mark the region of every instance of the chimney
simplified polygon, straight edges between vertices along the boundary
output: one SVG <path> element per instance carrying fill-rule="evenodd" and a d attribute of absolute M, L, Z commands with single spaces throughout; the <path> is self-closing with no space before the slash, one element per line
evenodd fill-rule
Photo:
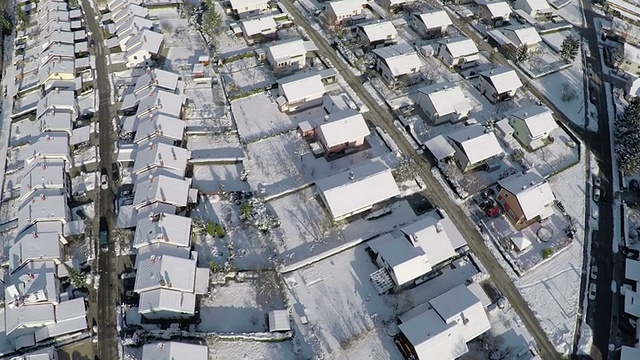
<path fill-rule="evenodd" d="M 150 257 L 150 261 L 153 262 L 157 261 L 156 260 L 156 255 L 151 255 Z"/>
<path fill-rule="evenodd" d="M 149 182 L 152 183 L 153 183 L 153 179 L 154 179 L 153 175 L 149 175 L 148 179 L 149 177 Z"/>
<path fill-rule="evenodd" d="M 56 94 L 59 94 L 60 93 L 60 89 L 58 88 L 55 89 Z"/>
<path fill-rule="evenodd" d="M 46 196 L 43 194 L 41 194 L 41 200 L 45 201 L 46 200 Z"/>
<path fill-rule="evenodd" d="M 150 143 L 149 145 L 149 149 L 153 149 L 154 147 L 153 143 Z"/>
<path fill-rule="evenodd" d="M 349 180 L 353 180 L 355 179 L 355 175 L 353 171 L 349 172 L 348 176 Z"/>
<path fill-rule="evenodd" d="M 535 181 L 533 179 L 530 183 L 531 186 L 535 185 Z"/>
<path fill-rule="evenodd" d="M 163 167 L 164 167 L 164 161 L 162 160 L 160 160 L 160 166 Z"/>
<path fill-rule="evenodd" d="M 33 238 L 38 238 L 39 237 L 38 233 L 34 231 L 32 234 L 33 236 Z"/>
<path fill-rule="evenodd" d="M 435 226 L 436 228 L 436 232 L 439 233 L 440 233 L 444 230 L 443 227 L 442 223 L 439 221 L 438 221 Z"/>
<path fill-rule="evenodd" d="M 527 188 L 526 184 L 525 186 L 524 184 L 521 189 L 524 190 Z"/>
<path fill-rule="evenodd" d="M 325 115 L 324 118 L 324 122 L 328 122 L 329 120 L 329 115 Z"/>
<path fill-rule="evenodd" d="M 42 163 L 42 167 L 41 165 L 42 170 L 45 170 L 47 168 L 45 163 Z"/>

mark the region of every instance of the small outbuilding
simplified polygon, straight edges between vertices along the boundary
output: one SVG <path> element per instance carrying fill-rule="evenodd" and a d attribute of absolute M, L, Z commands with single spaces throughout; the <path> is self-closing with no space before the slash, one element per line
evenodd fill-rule
<path fill-rule="evenodd" d="M 289 314 L 287 310 L 273 310 L 268 313 L 268 317 L 269 331 L 272 332 L 283 332 L 290 331 L 291 329 Z"/>

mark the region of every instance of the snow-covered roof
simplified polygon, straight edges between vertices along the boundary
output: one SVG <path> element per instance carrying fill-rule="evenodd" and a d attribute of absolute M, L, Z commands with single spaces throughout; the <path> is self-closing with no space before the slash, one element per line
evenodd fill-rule
<path fill-rule="evenodd" d="M 153 257 L 139 263 L 137 270 L 134 291 L 140 293 L 154 289 L 165 288 L 185 292 L 194 292 L 196 260 L 192 259 L 187 259 L 165 255 Z"/>
<path fill-rule="evenodd" d="M 391 21 L 381 21 L 379 22 L 370 24 L 362 25 L 360 27 L 366 36 L 369 42 L 374 42 L 383 40 L 392 39 L 396 38 L 398 34 L 395 27 Z"/>
<path fill-rule="evenodd" d="M 140 143 L 144 141 L 158 137 L 169 139 L 176 141 L 182 140 L 183 138 L 185 126 L 185 121 L 179 118 L 163 114 L 159 114 L 157 115 L 144 117 L 143 119 L 138 120 L 137 129 L 134 141 L 136 143 Z"/>
<path fill-rule="evenodd" d="M 640 282 L 640 261 L 635 260 L 630 258 L 626 258 L 625 263 L 625 278 L 636 281 L 636 282 Z"/>
<path fill-rule="evenodd" d="M 457 255 L 455 249 L 465 245 L 466 241 L 449 218 L 441 218 L 435 210 L 421 219 L 400 229 L 416 246 L 420 246 L 426 254 L 431 265 L 434 266 Z"/>
<path fill-rule="evenodd" d="M 51 233 L 46 233 L 41 235 L 39 234 L 35 235 L 23 236 L 20 241 L 15 243 L 9 250 L 9 264 L 12 270 L 16 270 L 21 266 L 31 261 L 41 261 L 50 260 L 61 261 L 63 255 L 59 235 Z"/>
<path fill-rule="evenodd" d="M 135 192 L 133 205 L 135 209 L 139 209 L 144 206 L 157 202 L 161 202 L 177 206 L 186 206 L 189 189 L 191 184 L 190 180 L 184 180 L 177 178 L 163 175 L 150 178 L 145 178 L 139 179 L 135 186 Z"/>
<path fill-rule="evenodd" d="M 14 357 L 9 358 L 9 360 L 58 360 L 57 351 L 52 345 L 51 347 L 43 349 L 38 350 Z"/>
<path fill-rule="evenodd" d="M 280 331 L 287 331 L 291 330 L 291 326 L 290 321 L 289 314 L 287 310 L 272 310 L 268 312 L 269 328 L 269 332 Z"/>
<path fill-rule="evenodd" d="M 493 157 L 502 154 L 503 150 L 493 132 L 485 132 L 485 128 L 480 125 L 470 125 L 448 135 L 450 140 L 457 142 L 471 164 L 475 164 Z"/>
<path fill-rule="evenodd" d="M 26 199 L 18 210 L 18 230 L 22 231 L 30 225 L 36 222 L 43 221 L 57 221 L 66 222 L 66 219 L 68 212 L 67 200 L 65 196 L 60 194 L 54 195 L 49 194 L 46 190 L 39 190 L 33 194 L 30 198 Z"/>
<path fill-rule="evenodd" d="M 384 47 L 373 50 L 374 53 L 384 61 L 394 77 L 416 72 L 416 70 L 421 68 L 423 64 L 421 60 L 413 48 L 405 43 Z"/>
<path fill-rule="evenodd" d="M 628 287 L 624 293 L 624 310 L 626 314 L 632 315 L 636 317 L 640 317 L 640 297 L 638 293 L 631 290 Z"/>
<path fill-rule="evenodd" d="M 452 25 L 452 21 L 445 10 L 432 10 L 422 13 L 414 13 L 413 16 L 420 20 L 424 24 L 427 29 L 431 29 L 440 28 L 446 26 Z"/>
<path fill-rule="evenodd" d="M 432 154 L 437 161 L 440 161 L 455 154 L 455 150 L 447 141 L 445 137 L 441 135 L 438 135 L 432 138 L 425 142 L 425 145 Z"/>
<path fill-rule="evenodd" d="M 321 97 L 326 91 L 320 74 L 314 73 L 310 75 L 306 75 L 303 77 L 289 77 L 281 79 L 278 82 L 282 91 L 279 95 L 285 97 L 289 103 L 294 103 L 301 100 L 317 98 Z"/>
<path fill-rule="evenodd" d="M 517 46 L 521 46 L 525 45 L 529 46 L 537 44 L 543 41 L 535 28 L 531 26 L 519 25 L 513 26 L 505 27 L 504 30 L 505 35 Z"/>
<path fill-rule="evenodd" d="M 326 3 L 326 8 L 331 9 L 334 14 L 339 18 L 341 16 L 351 15 L 354 11 L 361 10 L 366 3 L 366 1 L 362 0 L 340 0 L 338 1 L 333 1 Z"/>
<path fill-rule="evenodd" d="M 36 342 L 38 342 L 51 338 L 86 330 L 88 326 L 87 322 L 86 313 L 85 300 L 82 296 L 77 298 L 61 302 L 56 306 L 55 310 L 56 322 L 36 330 L 35 335 Z"/>
<path fill-rule="evenodd" d="M 447 83 L 436 84 L 421 88 L 418 91 L 426 96 L 427 99 L 431 102 L 436 114 L 440 117 L 452 114 L 464 114 L 469 112 L 473 108 L 469 100 L 465 95 L 460 87 L 452 83 L 447 82 Z"/>
<path fill-rule="evenodd" d="M 504 1 L 490 1 L 480 0 L 476 2 L 480 5 L 485 6 L 493 18 L 504 18 L 509 17 L 512 11 L 508 3 Z"/>
<path fill-rule="evenodd" d="M 523 120 L 529 133 L 532 138 L 535 138 L 545 133 L 551 132 L 553 130 L 558 127 L 558 126 L 553 117 L 552 113 L 547 107 L 534 105 L 529 107 L 518 109 L 510 114 L 514 117 Z"/>
<path fill-rule="evenodd" d="M 118 38 L 123 39 L 127 36 L 133 36 L 143 29 L 151 29 L 153 26 L 153 22 L 150 20 L 142 17 L 136 16 L 131 16 L 120 22 L 116 26 L 115 33 L 117 34 Z"/>
<path fill-rule="evenodd" d="M 548 182 L 534 171 L 530 171 L 525 174 L 517 176 L 513 176 L 499 181 L 500 186 L 516 197 L 524 215 L 527 220 L 531 220 L 540 215 L 544 215 L 549 211 L 548 206 L 554 202 L 555 196 Z"/>
<path fill-rule="evenodd" d="M 208 360 L 208 349 L 206 345 L 199 345 L 180 342 L 169 341 L 167 342 L 161 342 L 146 344 L 143 347 L 141 360 Z"/>
<path fill-rule="evenodd" d="M 230 0 L 231 7 L 232 9 L 237 11 L 242 12 L 244 8 L 252 8 L 256 6 L 264 4 L 265 8 L 268 2 L 267 0 Z"/>
<path fill-rule="evenodd" d="M 157 213 L 140 219 L 137 224 L 134 240 L 132 246 L 137 249 L 157 242 L 161 242 L 180 247 L 190 247 L 191 222 L 191 218 L 171 214 Z"/>
<path fill-rule="evenodd" d="M 65 170 L 63 162 L 59 160 L 42 160 L 38 161 L 35 161 L 30 164 L 26 164 L 20 183 L 21 199 L 29 195 L 36 190 L 46 188 L 64 188 L 65 184 Z"/>
<path fill-rule="evenodd" d="M 453 38 L 439 41 L 439 43 L 445 46 L 453 58 L 457 58 L 470 55 L 477 54 L 479 51 L 475 43 L 471 39 L 461 36 Z"/>
<path fill-rule="evenodd" d="M 155 312 L 164 311 L 185 314 L 195 314 L 196 296 L 194 293 L 180 291 L 164 288 L 141 292 L 138 311 L 144 315 Z M 159 358 L 153 358 L 154 360 Z"/>
<path fill-rule="evenodd" d="M 495 88 L 497 93 L 500 94 L 516 90 L 522 87 L 522 83 L 520 79 L 515 70 L 511 69 L 507 67 L 499 67 L 494 69 L 488 70 L 479 74 L 482 76 Z"/>
<path fill-rule="evenodd" d="M 272 32 L 276 30 L 276 23 L 272 15 L 268 15 L 262 17 L 251 19 L 242 20 L 241 25 L 242 31 L 244 36 L 249 37 L 257 34 L 261 34 L 265 32 L 265 31 Z"/>
<path fill-rule="evenodd" d="M 521 233 L 511 236 L 510 239 L 511 241 L 516 247 L 518 251 L 522 251 L 528 248 L 532 245 L 531 241 L 523 234 Z"/>
<path fill-rule="evenodd" d="M 468 352 L 468 348 L 465 341 L 460 325 L 456 323 L 447 324 L 438 314 L 435 310 L 429 310 L 421 314 L 401 323 L 398 327 L 414 348 L 419 360 L 448 360 L 457 358 Z"/>
<path fill-rule="evenodd" d="M 307 50 L 304 44 L 304 40 L 300 38 L 293 38 L 271 45 L 267 46 L 267 53 L 277 62 L 288 59 L 294 56 L 306 54 Z"/>
<path fill-rule="evenodd" d="M 640 359 L 640 348 L 631 347 L 627 346 L 623 346 L 621 347 L 620 356 L 619 360 L 635 360 Z"/>
<path fill-rule="evenodd" d="M 21 153 L 23 160 L 28 161 L 33 158 L 50 159 L 66 159 L 70 157 L 69 144 L 69 135 L 65 132 L 45 132 L 27 148 Z"/>
<path fill-rule="evenodd" d="M 153 111 L 157 111 L 157 113 L 163 113 L 175 117 L 180 117 L 185 98 L 184 94 L 177 94 L 164 91 L 160 91 L 157 89 L 149 93 L 149 95 L 140 99 L 137 112 L 138 117 Z"/>
<path fill-rule="evenodd" d="M 143 29 L 141 32 L 129 40 L 127 42 L 125 51 L 128 53 L 125 56 L 132 54 L 136 51 L 141 50 L 147 51 L 152 54 L 158 54 L 163 44 L 164 39 L 162 34 L 153 31 L 148 29 Z"/>
<path fill-rule="evenodd" d="M 415 246 L 404 238 L 396 238 L 390 234 L 385 234 L 366 243 L 373 251 L 381 256 L 384 261 L 392 270 L 392 276 L 398 285 L 403 285 L 431 271 L 432 267 L 427 256 L 424 251 L 420 246 Z"/>
<path fill-rule="evenodd" d="M 361 139 L 369 135 L 370 131 L 363 117 L 359 112 L 351 109 L 335 113 L 329 115 L 325 118 L 326 122 L 321 123 L 318 127 L 318 135 L 325 147 L 330 148 Z"/>
<path fill-rule="evenodd" d="M 470 341 L 490 329 L 491 325 L 483 306 L 478 298 L 463 284 L 461 284 L 429 301 L 434 310 L 448 323 L 457 323 L 460 327 L 465 341 Z"/>
<path fill-rule="evenodd" d="M 55 90 L 50 92 L 38 102 L 36 116 L 36 118 L 40 118 L 46 111 L 51 109 L 70 110 L 77 114 L 77 105 L 75 97 L 74 91 L 70 90 Z"/>
<path fill-rule="evenodd" d="M 136 84 L 134 89 L 134 93 L 137 94 L 147 88 L 153 87 L 153 86 L 173 92 L 178 89 L 179 74 L 159 69 L 153 69 L 147 71 L 142 75 L 136 79 Z"/>
<path fill-rule="evenodd" d="M 353 167 L 345 171 L 318 181 L 316 181 L 316 185 L 321 192 L 329 210 L 335 219 L 341 218 L 367 209 L 377 203 L 399 195 L 399 190 L 390 169 L 383 163 L 379 160 L 374 160 Z"/>
<path fill-rule="evenodd" d="M 534 11 L 551 11 L 551 8 L 547 0 L 522 0 L 522 4 L 518 1 L 517 0 L 514 4 L 514 8 L 520 9 L 524 8 L 518 5 L 520 5 L 526 3 L 531 10 Z"/>
<path fill-rule="evenodd" d="M 160 256 L 166 256 L 164 255 L 186 259 L 190 258 L 191 254 L 190 248 L 181 247 L 177 247 L 171 244 L 167 244 L 163 242 L 158 242 L 138 249 L 135 261 L 136 269 L 139 263 L 149 260 L 153 256 L 157 257 Z"/>
<path fill-rule="evenodd" d="M 184 175 L 184 171 L 186 170 L 187 162 L 190 157 L 190 151 L 186 149 L 170 145 L 161 142 L 153 141 L 147 144 L 141 145 L 136 150 L 133 173 L 137 174 L 157 168 L 165 168 L 177 170 Z"/>
<path fill-rule="evenodd" d="M 72 145 L 76 145 L 88 142 L 90 138 L 92 131 L 92 127 L 91 125 L 87 125 L 85 126 L 84 126 L 73 129 L 72 134 L 69 140 L 70 144 Z"/>

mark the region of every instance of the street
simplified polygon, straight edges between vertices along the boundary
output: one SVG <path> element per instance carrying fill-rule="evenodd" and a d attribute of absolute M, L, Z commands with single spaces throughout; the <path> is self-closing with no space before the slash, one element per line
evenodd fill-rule
<path fill-rule="evenodd" d="M 610 291 L 612 279 L 618 281 L 620 272 L 619 255 L 613 253 L 612 242 L 614 238 L 613 227 L 613 171 L 611 161 L 611 156 L 608 109 L 599 47 L 598 33 L 596 29 L 595 16 L 591 2 L 587 0 L 583 0 L 582 3 L 586 21 L 586 27 L 578 30 L 587 41 L 591 56 L 585 60 L 593 70 L 590 76 L 590 87 L 594 91 L 598 116 L 598 133 L 590 145 L 590 149 L 594 154 L 599 168 L 603 191 L 605 195 L 598 205 L 599 211 L 599 224 L 596 236 L 592 237 L 592 246 L 591 251 L 593 263 L 598 266 L 598 277 L 596 281 L 598 292 L 595 303 L 588 306 L 598 311 L 590 311 L 592 316 L 588 318 L 588 322 L 594 333 L 591 359 L 609 359 L 609 344 L 615 343 L 617 332 L 617 312 L 612 312 L 612 308 L 616 294 Z M 590 280 L 589 274 L 584 273 L 582 290 Z"/>
<path fill-rule="evenodd" d="M 439 182 L 435 179 L 431 173 L 429 165 L 425 163 L 423 158 L 418 158 L 413 148 L 391 123 L 395 116 L 389 110 L 378 105 L 362 84 L 362 80 L 353 74 L 347 66 L 330 46 L 311 26 L 309 22 L 309 17 L 303 15 L 293 4 L 291 0 L 281 1 L 286 8 L 294 17 L 298 25 L 304 28 L 311 39 L 318 47 L 321 54 L 329 59 L 349 85 L 353 89 L 370 111 L 364 115 L 369 121 L 385 130 L 398 146 L 403 154 L 414 157 L 418 173 L 427 185 L 424 194 L 433 205 L 445 210 L 466 240 L 471 250 L 484 265 L 499 291 L 506 297 L 538 344 L 540 355 L 545 359 L 556 359 L 560 357 L 542 329 L 538 321 L 517 289 L 507 274 L 486 246 L 476 227 L 458 205 L 451 200 Z M 480 41 L 475 41 L 480 44 L 487 44 Z"/>
<path fill-rule="evenodd" d="M 106 360 L 118 358 L 117 344 L 116 309 L 119 293 L 118 284 L 117 261 L 113 243 L 114 237 L 110 236 L 111 243 L 107 252 L 100 251 L 98 255 L 98 266 L 100 277 L 100 283 L 98 293 L 98 305 L 97 318 L 98 332 L 97 355 L 99 359 Z M 116 139 L 111 122 L 112 114 L 110 103 L 110 84 L 108 76 L 109 72 L 106 60 L 109 51 L 104 46 L 104 41 L 102 31 L 96 19 L 96 15 L 88 0 L 82 0 L 86 23 L 91 33 L 91 38 L 95 43 L 96 79 L 99 101 L 98 115 L 99 123 L 99 145 L 100 163 L 99 168 L 107 169 L 108 175 L 113 161 L 113 143 Z M 100 217 L 106 217 L 112 234 L 115 227 L 115 216 L 112 208 L 113 191 L 111 186 L 105 190 L 100 189 L 96 200 L 98 212 L 94 220 L 94 234 L 99 234 L 97 223 Z M 99 236 L 95 236 L 95 249 L 100 249 L 98 242 Z"/>

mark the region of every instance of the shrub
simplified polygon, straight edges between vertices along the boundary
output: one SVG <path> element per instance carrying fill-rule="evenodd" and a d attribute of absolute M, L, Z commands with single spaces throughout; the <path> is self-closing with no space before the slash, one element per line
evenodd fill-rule
<path fill-rule="evenodd" d="M 542 258 L 545 259 L 546 259 L 552 256 L 554 252 L 555 251 L 551 248 L 546 248 L 542 250 Z"/>
<path fill-rule="evenodd" d="M 216 234 L 216 229 L 213 223 L 209 221 L 206 225 L 206 231 L 210 236 L 214 237 Z"/>

